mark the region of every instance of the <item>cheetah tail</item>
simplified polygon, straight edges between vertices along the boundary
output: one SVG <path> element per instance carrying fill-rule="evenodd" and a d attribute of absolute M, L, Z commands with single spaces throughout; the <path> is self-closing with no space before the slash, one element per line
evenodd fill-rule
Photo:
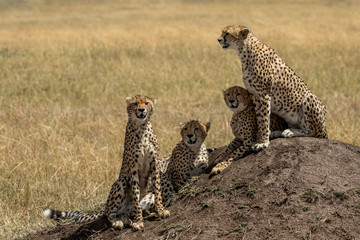
<path fill-rule="evenodd" d="M 45 217 L 49 218 L 50 219 L 56 219 L 54 220 L 61 219 L 71 219 L 75 220 L 76 223 L 86 223 L 97 220 L 97 219 L 102 218 L 105 214 L 104 210 L 97 213 L 92 214 L 88 214 L 78 210 L 65 212 L 57 210 L 50 209 L 46 209 L 43 213 Z"/>
<path fill-rule="evenodd" d="M 103 211 L 99 211 L 101 212 L 91 214 L 87 214 L 83 213 L 79 214 L 75 219 L 76 223 L 86 223 L 94 221 L 99 219 L 105 216 L 105 212 Z"/>
<path fill-rule="evenodd" d="M 54 220 L 61 219 L 76 219 L 80 216 L 79 215 L 85 214 L 83 213 L 85 212 L 76 210 L 77 211 L 71 211 L 65 212 L 57 210 L 50 209 L 46 209 L 43 213 L 45 217 L 49 218 L 50 219 L 56 219 Z"/>

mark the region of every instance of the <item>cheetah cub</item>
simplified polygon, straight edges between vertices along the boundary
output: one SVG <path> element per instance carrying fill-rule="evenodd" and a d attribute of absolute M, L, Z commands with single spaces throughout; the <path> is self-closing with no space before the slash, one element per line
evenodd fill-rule
<path fill-rule="evenodd" d="M 135 230 L 143 229 L 143 219 L 140 201 L 145 195 L 151 196 L 154 200 L 154 207 L 158 216 L 164 218 L 170 215 L 169 211 L 164 209 L 162 203 L 160 187 L 160 174 L 157 168 L 158 154 L 159 149 L 156 135 L 154 133 L 150 119 L 153 113 L 155 102 L 150 98 L 145 96 L 138 95 L 126 98 L 128 117 L 128 121 L 126 129 L 124 149 L 122 165 L 119 177 L 113 184 L 105 206 L 104 210 L 95 214 L 86 214 L 81 211 L 62 212 L 62 211 L 48 209 L 43 212 L 46 217 L 55 219 L 60 218 L 72 218 L 78 223 L 84 223 L 96 220 L 105 216 L 111 223 L 114 228 L 119 229 L 123 228 L 124 224 L 129 225 Z"/>
<path fill-rule="evenodd" d="M 257 151 L 266 147 L 269 145 L 270 126 L 269 125 L 270 113 L 275 113 L 279 116 L 285 119 L 290 127 L 282 132 L 283 137 L 310 136 L 320 138 L 328 138 L 325 125 L 326 117 L 326 111 L 324 106 L 321 102 L 309 89 L 300 77 L 276 54 L 274 50 L 256 38 L 250 30 L 244 26 L 236 25 L 226 27 L 222 30 L 222 34 L 218 40 L 223 49 L 231 49 L 235 51 L 239 57 L 242 65 L 242 76 L 244 84 L 248 91 L 252 94 L 252 98 L 255 104 L 259 134 L 256 144 L 253 145 L 253 149 Z"/>
<path fill-rule="evenodd" d="M 255 107 L 252 100 L 251 95 L 246 89 L 238 86 L 234 86 L 223 91 L 224 99 L 226 104 L 233 113 L 233 115 L 230 124 L 232 131 L 235 137 L 233 141 L 227 146 L 219 148 L 210 154 L 210 164 L 209 169 L 212 169 L 210 175 L 211 176 L 218 174 L 231 164 L 233 160 L 236 160 L 244 156 L 246 153 L 251 152 L 251 147 L 256 141 L 258 131 L 258 127 L 256 117 Z M 271 139 L 281 137 L 282 131 L 288 128 L 284 120 L 276 115 L 271 114 L 270 119 Z"/>
<path fill-rule="evenodd" d="M 181 136 L 182 138 L 175 147 L 170 155 L 168 155 L 162 158 L 158 165 L 161 172 L 161 187 L 162 199 L 164 204 L 170 204 L 172 201 L 174 196 L 179 190 L 182 187 L 189 182 L 192 177 L 200 175 L 208 166 L 208 151 L 204 143 L 210 128 L 210 123 L 204 124 L 201 122 L 196 120 L 192 120 L 184 124 L 180 122 L 181 130 Z M 147 196 L 141 202 L 144 206 L 144 208 L 150 208 L 153 203 L 151 197 Z"/>

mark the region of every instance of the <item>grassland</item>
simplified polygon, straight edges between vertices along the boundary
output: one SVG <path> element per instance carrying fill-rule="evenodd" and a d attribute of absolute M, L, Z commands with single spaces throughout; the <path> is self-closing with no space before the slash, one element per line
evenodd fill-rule
<path fill-rule="evenodd" d="M 13 239 L 53 224 L 41 215 L 46 206 L 62 209 L 89 209 L 106 200 L 109 189 L 119 172 L 126 121 L 125 98 L 137 94 L 144 94 L 158 99 L 153 121 L 163 153 L 169 152 L 179 139 L 178 122 L 193 119 L 212 122 L 212 126 L 207 142 L 208 147 L 222 145 L 231 140 L 231 131 L 228 123 L 231 115 L 223 102 L 221 89 L 237 84 L 242 86 L 240 62 L 234 52 L 221 50 L 216 40 L 223 26 L 234 24 L 245 24 L 262 40 L 277 50 L 280 56 L 301 76 L 316 95 L 326 104 L 328 112 L 327 126 L 330 138 L 360 146 L 360 27 L 359 2 L 355 1 L 225 1 L 78 1 L 19 1 L 2 0 L 0 4 L 0 225 L 0 239 Z"/>

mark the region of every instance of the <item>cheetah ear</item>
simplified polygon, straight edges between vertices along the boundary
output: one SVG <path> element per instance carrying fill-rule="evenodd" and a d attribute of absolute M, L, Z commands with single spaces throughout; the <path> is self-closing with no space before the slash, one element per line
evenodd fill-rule
<path fill-rule="evenodd" d="M 179 124 L 181 128 L 185 126 L 185 124 L 181 122 L 179 122 Z"/>
<path fill-rule="evenodd" d="M 249 29 L 245 28 L 240 32 L 240 33 L 243 39 L 245 39 L 247 36 L 249 32 Z"/>
<path fill-rule="evenodd" d="M 155 106 L 157 102 L 157 100 L 155 98 L 153 101 L 153 105 Z"/>
<path fill-rule="evenodd" d="M 128 97 L 125 99 L 127 104 L 131 101 L 132 97 Z"/>
<path fill-rule="evenodd" d="M 211 126 L 211 124 L 212 123 L 208 122 L 206 124 L 206 132 L 208 132 Z"/>

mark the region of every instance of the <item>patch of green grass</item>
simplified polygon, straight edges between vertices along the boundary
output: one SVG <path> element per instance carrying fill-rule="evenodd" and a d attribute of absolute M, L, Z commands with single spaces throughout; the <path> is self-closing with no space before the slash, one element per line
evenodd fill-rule
<path fill-rule="evenodd" d="M 313 190 L 309 189 L 304 193 L 304 194 L 306 202 L 313 203 L 314 203 L 318 200 L 318 196 Z"/>
<path fill-rule="evenodd" d="M 348 198 L 348 195 L 343 192 L 334 192 L 333 194 L 338 198 L 343 201 L 344 200 Z"/>
<path fill-rule="evenodd" d="M 220 188 L 218 187 L 211 187 L 208 189 L 211 193 L 215 193 L 223 197 L 226 197 L 226 194 L 222 192 Z"/>
<path fill-rule="evenodd" d="M 303 212 L 307 212 L 309 209 L 310 208 L 306 206 L 302 208 Z"/>
<path fill-rule="evenodd" d="M 210 193 L 211 192 L 217 192 L 221 191 L 221 189 L 217 187 L 213 187 L 215 186 L 209 188 Z"/>
<path fill-rule="evenodd" d="M 248 197 L 252 197 L 256 194 L 256 190 L 255 189 L 251 189 L 249 188 L 249 184 L 241 180 L 236 180 L 234 184 L 232 184 L 229 190 L 229 193 L 231 193 L 235 190 L 242 189 L 246 188 L 245 189 L 242 193 L 246 195 Z"/>
<path fill-rule="evenodd" d="M 181 224 L 171 224 L 173 225 L 169 225 L 165 227 L 162 231 L 163 232 L 165 232 L 171 229 L 181 230 L 183 229 L 183 225 Z"/>
<path fill-rule="evenodd" d="M 211 204 L 205 201 L 203 202 L 201 202 L 200 206 L 200 210 L 202 210 L 206 208 L 208 208 L 212 205 Z"/>
<path fill-rule="evenodd" d="M 195 197 L 199 195 L 200 193 L 200 191 L 196 188 L 191 188 L 187 190 L 187 192 L 190 196 Z"/>
<path fill-rule="evenodd" d="M 254 197 L 256 193 L 256 190 L 254 189 L 247 189 L 245 193 L 247 197 Z"/>
<path fill-rule="evenodd" d="M 238 231 L 242 233 L 244 229 L 244 228 L 248 226 L 248 223 L 244 222 L 240 223 L 238 227 Z"/>
<path fill-rule="evenodd" d="M 191 188 L 191 183 L 189 183 L 185 184 L 182 188 L 181 187 L 177 195 L 176 196 L 177 199 L 177 196 L 184 195 L 188 195 L 192 197 L 195 197 L 199 195 L 200 194 L 200 190 L 197 188 Z"/>
<path fill-rule="evenodd" d="M 356 192 L 358 194 L 360 194 L 360 189 L 357 189 Z"/>
<path fill-rule="evenodd" d="M 244 227 L 245 229 L 248 225 L 248 223 L 244 222 L 243 222 L 239 224 L 238 227 L 225 232 L 224 235 L 228 235 L 235 232 L 243 233 L 244 231 Z"/>

